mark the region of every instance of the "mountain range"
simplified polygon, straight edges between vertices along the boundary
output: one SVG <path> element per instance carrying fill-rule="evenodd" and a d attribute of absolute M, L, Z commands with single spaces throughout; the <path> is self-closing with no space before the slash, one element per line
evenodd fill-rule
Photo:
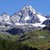
<path fill-rule="evenodd" d="M 17 29 L 17 28 L 23 29 L 25 32 L 27 30 L 37 29 L 39 26 L 41 28 L 45 27 L 47 23 L 48 24 L 48 22 L 50 22 L 50 17 L 41 15 L 39 12 L 37 12 L 34 8 L 32 8 L 32 6 L 29 5 L 26 5 L 22 9 L 15 13 L 11 16 L 6 13 L 4 13 L 2 15 L 0 15 L 0 28 L 2 28 L 3 26 L 4 30 L 10 30 L 10 29 L 15 28 Z M 3 30 L 3 29 L 2 30 Z"/>

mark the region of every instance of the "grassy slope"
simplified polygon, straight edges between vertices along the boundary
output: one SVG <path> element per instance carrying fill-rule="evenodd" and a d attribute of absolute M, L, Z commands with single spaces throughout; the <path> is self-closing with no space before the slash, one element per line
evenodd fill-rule
<path fill-rule="evenodd" d="M 28 39 L 24 41 L 23 40 L 23 44 L 28 44 L 30 46 L 40 48 L 44 48 L 45 49 L 49 47 L 50 49 L 50 41 L 49 43 L 50 39 L 50 32 L 47 30 L 38 31 L 40 30 L 35 30 L 30 33 L 27 33 L 25 34 L 26 36 L 22 38 Z M 45 36 L 45 38 L 41 38 L 38 36 Z M 26 38 L 30 37 L 29 38 L 29 39 Z"/>
<path fill-rule="evenodd" d="M 44 48 L 44 49 L 49 48 L 50 48 L 50 31 L 46 30 L 35 30 L 29 33 L 28 32 L 24 34 L 20 35 L 14 35 L 8 34 L 0 33 L 0 38 L 7 39 L 5 40 L 17 41 L 22 42 L 24 46 L 26 44 L 32 47 L 36 47 L 40 50 Z M 42 38 L 38 36 L 44 36 L 46 38 Z"/>

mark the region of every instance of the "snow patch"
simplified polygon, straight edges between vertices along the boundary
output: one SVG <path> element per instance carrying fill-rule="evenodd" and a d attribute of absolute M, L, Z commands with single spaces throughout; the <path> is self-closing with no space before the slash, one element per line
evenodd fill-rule
<path fill-rule="evenodd" d="M 31 26 L 40 27 L 42 28 L 46 26 L 46 25 L 39 23 L 34 23 L 36 24 L 30 23 L 15 23 L 16 27 L 18 24 L 18 26 L 22 26 L 26 25 L 27 27 L 27 25 L 31 27 Z"/>
<path fill-rule="evenodd" d="M 40 20 L 42 24 L 47 18 L 41 15 L 37 14 L 37 16 Z"/>
<path fill-rule="evenodd" d="M 31 24 L 34 26 L 39 27 L 41 27 L 42 28 L 46 26 L 46 25 L 40 23 Z"/>
<path fill-rule="evenodd" d="M 27 16 L 26 16 L 24 20 L 25 20 L 25 21 L 30 19 L 29 15 Z"/>

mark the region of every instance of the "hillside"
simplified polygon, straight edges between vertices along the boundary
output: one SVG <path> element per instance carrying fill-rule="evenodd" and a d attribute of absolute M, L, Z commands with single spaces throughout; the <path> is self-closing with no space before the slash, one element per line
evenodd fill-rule
<path fill-rule="evenodd" d="M 11 34 L 7 34 L 5 33 L 5 34 L 4 33 L 0 33 L 0 43 L 1 45 L 0 45 L 0 50 L 1 50 L 1 46 L 2 46 L 2 48 L 4 48 L 3 50 L 6 50 L 7 49 L 8 50 L 9 49 L 9 46 L 12 46 L 13 45 L 14 50 L 16 50 L 15 45 L 16 45 L 17 48 L 18 45 L 16 44 L 19 43 L 19 45 L 20 45 L 19 48 L 20 48 L 20 46 L 25 46 L 26 45 L 26 47 L 37 48 L 38 50 L 42 50 L 43 49 L 43 50 L 47 50 L 47 48 L 50 48 L 50 31 L 49 30 L 34 30 L 32 32 L 27 32 L 21 35 L 11 35 Z M 6 48 L 3 47 L 6 45 Z M 11 50 L 13 49 L 10 47 Z M 9 44 L 7 47 L 7 44 Z M 10 43 L 12 44 L 10 45 Z M 23 44 L 23 45 L 21 45 L 21 44 Z M 1 42 L 1 41 L 3 41 Z M 22 43 L 20 44 L 20 43 Z M 22 48 L 24 50 L 24 49 Z M 6 42 L 7 41 L 7 42 Z M 3 45 L 4 45 L 4 46 Z M 8 47 L 8 48 L 7 48 Z"/>

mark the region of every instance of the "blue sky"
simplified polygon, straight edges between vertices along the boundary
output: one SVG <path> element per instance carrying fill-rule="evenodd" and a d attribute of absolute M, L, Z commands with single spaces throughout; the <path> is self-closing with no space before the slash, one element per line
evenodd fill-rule
<path fill-rule="evenodd" d="M 4 12 L 8 13 L 10 15 L 15 14 L 13 13 L 17 12 L 22 8 L 23 8 L 24 5 L 31 5 L 35 10 L 39 12 L 43 15 L 50 15 L 50 0 L 0 0 L 0 14 L 2 14 Z"/>

